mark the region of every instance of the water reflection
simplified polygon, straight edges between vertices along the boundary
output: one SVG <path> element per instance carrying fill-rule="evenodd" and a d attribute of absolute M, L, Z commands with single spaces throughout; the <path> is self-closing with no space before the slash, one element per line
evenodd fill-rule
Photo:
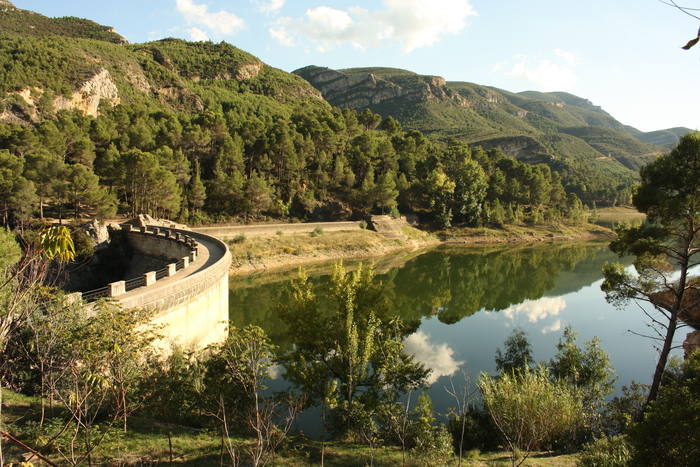
<path fill-rule="evenodd" d="M 423 363 L 425 367 L 431 370 L 427 380 L 429 385 L 434 384 L 440 377 L 447 376 L 453 376 L 465 362 L 455 360 L 454 355 L 455 351 L 446 343 L 434 343 L 430 341 L 431 337 L 422 331 L 417 331 L 404 339 L 404 348 L 408 354 L 413 355 L 417 361 Z"/>

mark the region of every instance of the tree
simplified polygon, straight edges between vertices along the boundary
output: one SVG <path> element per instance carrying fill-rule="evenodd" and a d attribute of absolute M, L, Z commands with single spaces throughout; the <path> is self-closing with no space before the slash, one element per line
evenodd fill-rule
<path fill-rule="evenodd" d="M 479 386 L 483 395 L 484 403 L 495 424 L 508 444 L 511 454 L 511 462 L 513 466 L 522 464 L 528 457 L 532 450 L 543 447 L 567 435 L 572 434 L 581 426 L 583 406 L 574 389 L 564 382 L 552 380 L 546 368 L 541 367 L 531 370 L 525 367 L 518 373 L 505 373 L 496 378 L 483 373 L 480 377 Z M 522 453 L 522 458 L 518 459 L 517 452 Z"/>
<path fill-rule="evenodd" d="M 660 0 L 661 2 L 674 7 L 685 14 L 694 18 L 700 20 L 700 16 L 693 13 L 699 10 L 698 8 L 693 8 L 684 6 L 680 6 L 675 0 L 667 0 L 669 1 Z M 697 36 L 689 41 L 681 48 L 685 50 L 688 50 L 695 46 L 700 40 L 700 31 L 699 29 Z"/>
<path fill-rule="evenodd" d="M 649 466 L 684 466 L 696 465 L 700 454 L 700 352 L 696 351 L 684 364 L 681 376 L 676 380 L 665 383 L 660 390 L 659 396 L 649 407 L 644 419 L 630 430 L 630 440 L 634 450 L 634 457 L 630 465 Z"/>
<path fill-rule="evenodd" d="M 497 349 L 495 359 L 497 371 L 501 374 L 508 374 L 520 372 L 524 368 L 528 368 L 533 364 L 534 360 L 532 354 L 532 347 L 528 340 L 525 332 L 521 329 L 516 329 L 504 342 L 506 352 L 502 353 L 500 348 Z"/>
<path fill-rule="evenodd" d="M 76 164 L 67 167 L 67 173 L 66 177 L 67 183 L 64 195 L 67 201 L 73 205 L 75 219 L 79 219 L 85 208 L 94 209 L 97 217 L 102 219 L 113 215 L 116 211 L 116 202 L 113 197 L 102 188 L 99 184 L 99 178 L 87 167 L 81 164 Z"/>
<path fill-rule="evenodd" d="M 373 271 L 362 267 L 350 274 L 341 264 L 337 264 L 333 270 L 327 296 L 323 299 L 316 294 L 303 271 L 293 284 L 291 304 L 280 311 L 295 343 L 294 347 L 281 357 L 287 379 L 309 397 L 309 402 L 319 402 L 329 410 L 338 433 L 354 435 L 360 440 L 371 442 L 375 433 L 374 427 L 380 405 L 395 403 L 400 395 L 424 384 L 427 371 L 403 350 L 403 327 L 399 319 L 390 315 L 380 288 L 374 281 Z"/>
<path fill-rule="evenodd" d="M 229 453 L 234 457 L 234 449 L 229 440 L 229 425 L 241 421 L 255 437 L 255 444 L 248 449 L 252 466 L 265 465 L 268 458 L 285 438 L 296 416 L 299 406 L 299 401 L 289 397 L 264 396 L 263 392 L 266 388 L 264 384 L 275 359 L 276 349 L 262 329 L 252 325 L 240 329 L 231 327 L 227 341 L 214 350 L 214 356 L 208 364 L 210 371 L 218 384 L 213 385 L 219 406 L 215 416 L 220 421 Z M 285 414 L 281 413 L 284 407 L 288 408 Z"/>
<path fill-rule="evenodd" d="M 624 304 L 632 300 L 651 304 L 655 313 L 644 310 L 656 334 L 654 338 L 662 343 L 647 401 L 647 405 L 656 399 L 679 321 L 688 311 L 698 306 L 697 280 L 689 276 L 690 269 L 697 264 L 700 251 L 700 132 L 685 135 L 674 150 L 642 168 L 640 173 L 641 181 L 633 200 L 635 207 L 647 216 L 647 223 L 638 227 L 624 226 L 617 231 L 617 238 L 610 245 L 611 249 L 620 255 L 632 255 L 636 258 L 634 264 L 637 275 L 630 274 L 621 264 L 606 265 L 604 272 L 605 280 L 601 286 L 609 303 Z"/>
<path fill-rule="evenodd" d="M 193 174 L 190 180 L 188 198 L 192 214 L 196 215 L 204 205 L 206 198 L 206 191 L 204 185 L 201 180 L 200 171 L 200 166 L 198 161 L 196 161 L 193 170 Z"/>
<path fill-rule="evenodd" d="M 585 343 L 583 350 L 576 345 L 576 332 L 568 325 L 564 330 L 557 346 L 558 353 L 547 363 L 553 377 L 563 380 L 582 391 L 583 400 L 588 412 L 593 412 L 601 409 L 605 401 L 605 397 L 613 391 L 615 382 L 614 371 L 610 364 L 609 356 L 600 346 L 600 339 L 596 337 Z"/>

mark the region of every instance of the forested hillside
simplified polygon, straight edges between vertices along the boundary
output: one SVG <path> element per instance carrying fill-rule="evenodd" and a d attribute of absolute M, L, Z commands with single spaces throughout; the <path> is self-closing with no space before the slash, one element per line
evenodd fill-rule
<path fill-rule="evenodd" d="M 469 148 L 464 141 L 432 138 L 416 130 L 405 131 L 394 118 L 330 106 L 303 78 L 278 70 L 230 44 L 167 39 L 143 44 L 126 44 L 108 28 L 83 20 L 50 18 L 0 5 L 0 125 L 0 206 L 4 223 L 20 224 L 34 215 L 73 216 L 149 213 L 194 222 L 272 217 L 327 220 L 358 218 L 371 213 L 416 213 L 425 221 L 444 227 L 454 222 L 472 225 L 582 218 L 582 201 L 601 205 L 628 201 L 633 172 L 608 161 L 593 166 L 584 158 L 553 156 L 550 148 L 580 141 L 567 134 L 550 134 L 547 142 L 510 140 Z M 514 144 L 541 145 L 541 155 L 520 161 L 502 153 Z M 449 91 L 455 100 L 466 99 L 466 91 Z"/>
<path fill-rule="evenodd" d="M 419 130 L 443 140 L 454 138 L 474 146 L 502 149 L 507 155 L 530 162 L 542 162 L 557 170 L 585 173 L 589 183 L 615 179 L 628 182 L 642 165 L 677 143 L 680 136 L 689 132 L 686 127 L 645 133 L 619 122 L 601 108 L 582 98 L 563 92 L 542 93 L 532 91 L 517 93 L 466 82 L 448 82 L 438 76 L 424 76 L 406 70 L 387 68 L 358 68 L 339 70 L 309 66 L 294 71 L 319 89 L 329 102 L 340 107 L 360 110 L 369 109 L 384 116 L 394 116 L 406 128 Z"/>

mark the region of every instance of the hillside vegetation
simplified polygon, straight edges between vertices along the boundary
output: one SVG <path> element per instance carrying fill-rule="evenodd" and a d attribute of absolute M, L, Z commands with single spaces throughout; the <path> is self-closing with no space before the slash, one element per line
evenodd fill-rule
<path fill-rule="evenodd" d="M 359 219 L 373 213 L 413 213 L 436 227 L 498 225 L 508 223 L 581 222 L 585 210 L 582 203 L 614 204 L 628 200 L 632 175 L 611 164 L 609 176 L 585 163 L 552 157 L 555 139 L 542 142 L 522 131 L 507 140 L 483 142 L 483 149 L 458 140 L 444 140 L 403 128 L 395 118 L 333 107 L 302 77 L 282 71 L 229 44 L 166 39 L 142 44 L 125 44 L 105 28 L 88 21 L 74 21 L 69 29 L 64 21 L 5 6 L 7 27 L 0 30 L 0 157 L 3 224 L 22 225 L 34 216 L 75 217 L 146 213 L 192 223 L 273 218 L 312 220 Z M 377 72 L 405 86 L 383 80 L 384 93 L 400 93 L 413 80 L 420 79 L 429 90 L 457 103 L 485 128 L 488 124 L 457 90 L 448 89 L 440 77 L 423 77 L 400 70 L 384 69 Z M 458 115 L 435 102 L 423 110 L 442 114 L 443 122 L 432 132 L 448 131 Z M 364 71 L 356 70 L 341 76 L 350 81 L 368 79 Z M 519 144 L 526 156 L 516 160 L 503 154 Z M 509 113 L 500 112 L 506 124 Z"/>
<path fill-rule="evenodd" d="M 455 138 L 474 146 L 499 148 L 509 155 L 528 162 L 545 163 L 558 170 L 596 180 L 618 180 L 624 184 L 634 178 L 639 167 L 676 144 L 679 137 L 691 130 L 680 128 L 645 133 L 619 122 L 606 112 L 586 99 L 564 92 L 545 93 L 530 91 L 517 93 L 466 82 L 447 82 L 440 77 L 419 75 L 410 71 L 390 68 L 358 68 L 338 70 L 310 66 L 294 71 L 319 89 L 331 104 L 358 110 L 369 109 L 382 115 L 395 117 L 404 127 L 422 131 L 444 140 Z"/>

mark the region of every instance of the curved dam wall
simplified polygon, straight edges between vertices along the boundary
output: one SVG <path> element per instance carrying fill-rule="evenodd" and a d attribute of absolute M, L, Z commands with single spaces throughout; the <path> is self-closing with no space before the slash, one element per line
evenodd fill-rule
<path fill-rule="evenodd" d="M 171 259 L 175 261 L 162 270 L 148 272 L 142 276 L 109 284 L 104 288 L 84 293 L 82 298 L 89 300 L 105 297 L 114 297 L 123 307 L 147 309 L 153 312 L 151 323 L 158 327 L 157 331 L 162 337 L 155 344 L 163 353 L 169 353 L 174 346 L 189 350 L 201 349 L 211 344 L 226 340 L 229 311 L 228 303 L 229 289 L 229 272 L 231 257 L 227 245 L 219 240 L 204 234 L 182 230 L 151 227 L 137 229 L 123 225 L 121 232 L 131 248 L 142 254 Z"/>
<path fill-rule="evenodd" d="M 197 243 L 196 259 L 174 275 L 157 282 L 154 286 L 139 288 L 118 298 L 126 308 L 142 308 L 154 310 L 155 314 L 152 323 L 161 327 L 159 332 L 164 338 L 156 344 L 166 350 L 173 344 L 186 349 L 199 349 L 226 339 L 229 313 L 228 299 L 229 295 L 229 273 L 231 258 L 227 245 L 218 239 L 199 233 L 170 229 L 171 232 L 187 235 Z M 158 238 L 155 245 L 150 236 L 136 235 L 129 243 L 141 251 L 156 251 L 163 246 L 163 239 Z M 174 252 L 179 255 L 182 249 Z"/>

